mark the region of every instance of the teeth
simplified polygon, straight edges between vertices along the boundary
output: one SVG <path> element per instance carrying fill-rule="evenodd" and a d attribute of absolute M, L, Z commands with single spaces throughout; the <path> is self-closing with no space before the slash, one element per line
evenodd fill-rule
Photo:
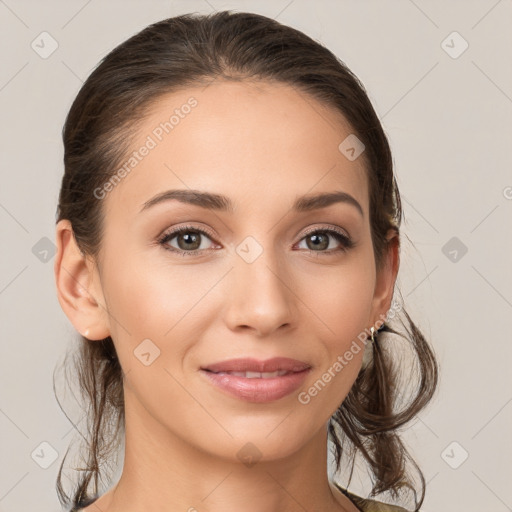
<path fill-rule="evenodd" d="M 240 372 L 233 371 L 227 372 L 219 372 L 218 375 L 227 375 L 225 374 L 246 378 L 273 378 L 285 375 L 290 372 L 284 370 L 272 372 L 252 372 L 254 371 Z"/>

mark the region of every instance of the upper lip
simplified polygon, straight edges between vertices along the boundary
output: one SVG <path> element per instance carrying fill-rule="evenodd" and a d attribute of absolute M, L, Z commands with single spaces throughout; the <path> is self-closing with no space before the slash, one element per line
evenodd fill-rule
<path fill-rule="evenodd" d="M 248 371 L 264 373 L 265 372 L 286 371 L 299 372 L 312 367 L 308 364 L 299 360 L 283 357 L 278 357 L 262 361 L 251 358 L 238 358 L 211 364 L 200 369 L 216 372 L 241 372 Z"/>

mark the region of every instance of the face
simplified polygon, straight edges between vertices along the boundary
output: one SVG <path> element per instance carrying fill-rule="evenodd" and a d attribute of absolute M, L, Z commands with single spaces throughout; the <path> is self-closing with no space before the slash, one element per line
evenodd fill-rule
<path fill-rule="evenodd" d="M 228 83 L 217 81 L 205 88 L 191 88 L 156 100 L 140 127 L 133 149 L 138 153 L 117 176 L 121 179 L 97 191 L 105 216 L 96 292 L 108 311 L 103 320 L 114 342 L 124 372 L 127 422 L 136 417 L 146 427 L 214 455 L 232 459 L 248 441 L 257 447 L 264 458 L 271 459 L 292 454 L 321 431 L 348 393 L 360 369 L 364 346 L 356 351 L 352 342 L 388 310 L 392 281 L 376 272 L 369 222 L 368 184 L 362 156 L 351 162 L 337 148 L 352 131 L 346 122 L 335 112 L 289 86 L 266 83 Z M 304 371 L 256 381 L 245 376 L 214 374 L 214 364 L 241 358 L 265 361 L 275 358 L 289 358 L 303 363 Z M 304 198 L 341 192 L 336 202 L 308 205 Z M 213 200 L 200 194 L 215 194 Z"/>

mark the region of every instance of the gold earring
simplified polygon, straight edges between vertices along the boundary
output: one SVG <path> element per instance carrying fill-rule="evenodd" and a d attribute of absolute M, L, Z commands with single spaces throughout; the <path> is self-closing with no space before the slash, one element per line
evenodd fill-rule
<path fill-rule="evenodd" d="M 374 329 L 376 328 L 373 326 L 370 328 L 370 333 L 371 335 L 369 339 L 370 339 L 373 344 L 376 340 L 376 337 L 378 333 L 379 333 L 385 329 L 386 325 L 384 322 L 378 329 Z"/>
<path fill-rule="evenodd" d="M 370 338 L 366 339 L 371 343 L 365 343 L 365 349 L 363 353 L 362 365 L 361 368 L 366 369 L 370 364 L 373 358 L 373 344 L 375 340 L 375 330 L 373 326 L 370 329 Z"/>

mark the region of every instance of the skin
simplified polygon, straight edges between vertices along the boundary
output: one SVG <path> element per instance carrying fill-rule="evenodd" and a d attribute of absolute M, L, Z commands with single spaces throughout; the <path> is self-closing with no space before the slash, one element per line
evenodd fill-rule
<path fill-rule="evenodd" d="M 226 82 L 217 80 L 206 88 L 194 87 L 158 98 L 142 123 L 133 147 L 139 149 L 153 129 L 193 95 L 199 103 L 102 201 L 105 231 L 98 260 L 82 256 L 72 236 L 69 221 L 59 221 L 56 232 L 57 250 L 55 270 L 59 303 L 76 329 L 93 341 L 112 336 L 124 373 L 126 436 L 124 468 L 118 484 L 84 510 L 108 512 L 134 512 L 140 510 L 250 512 L 340 511 L 354 512 L 358 509 L 327 480 L 327 423 L 344 399 L 360 371 L 363 349 L 306 406 L 298 401 L 298 392 L 309 389 L 365 329 L 375 324 L 389 310 L 399 263 L 397 238 L 391 244 L 382 269 L 376 270 L 370 231 L 368 186 L 363 157 L 350 162 L 337 147 L 352 131 L 341 115 L 291 87 L 272 83 Z M 210 384 L 198 370 L 203 365 L 237 357 L 271 358 L 279 355 L 307 362 L 313 367 L 302 389 L 270 403 L 253 403 L 230 396 Z M 143 203 L 167 189 L 190 189 L 225 194 L 235 203 L 235 213 L 213 211 L 175 201 L 162 202 L 140 213 Z M 215 237 L 201 236 L 201 255 L 178 255 L 155 242 L 164 230 L 189 224 L 210 230 Z M 361 204 L 363 216 L 351 204 L 339 203 L 315 211 L 298 213 L 290 211 L 296 196 L 344 190 Z M 353 239 L 354 248 L 331 252 L 344 246 L 332 236 L 318 249 L 303 235 L 307 228 L 325 229 L 336 226 Z M 256 239 L 264 252 L 250 264 L 235 251 L 248 235 Z M 138 345 L 148 337 L 161 353 L 148 367 L 133 354 Z M 249 441 L 260 451 L 261 459 L 249 468 L 236 455 Z M 166 244 L 181 250 L 178 236 Z"/>

